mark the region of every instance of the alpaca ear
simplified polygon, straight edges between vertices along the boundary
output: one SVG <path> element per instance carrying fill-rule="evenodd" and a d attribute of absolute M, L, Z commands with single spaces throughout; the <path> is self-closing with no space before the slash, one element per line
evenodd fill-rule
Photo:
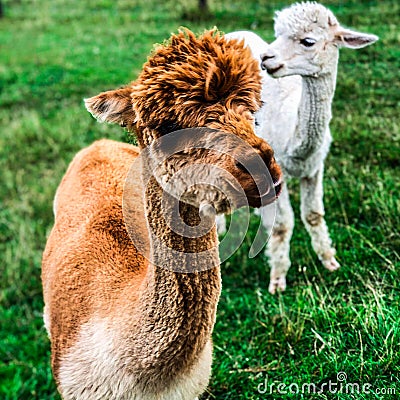
<path fill-rule="evenodd" d="M 132 89 L 128 87 L 125 87 L 120 89 L 103 92 L 98 95 L 84 100 L 86 108 L 99 122 L 104 122 L 115 123 L 124 126 L 130 126 L 134 123 L 135 119 L 131 98 Z"/>
<path fill-rule="evenodd" d="M 379 39 L 377 35 L 363 33 L 350 30 L 346 29 L 341 29 L 336 32 L 334 41 L 337 45 L 341 47 L 345 47 L 353 49 L 357 49 L 362 48 L 369 45 L 373 43 Z"/>

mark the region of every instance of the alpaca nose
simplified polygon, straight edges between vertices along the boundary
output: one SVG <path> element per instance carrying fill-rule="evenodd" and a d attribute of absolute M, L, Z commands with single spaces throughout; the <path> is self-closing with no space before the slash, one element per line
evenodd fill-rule
<path fill-rule="evenodd" d="M 267 167 L 275 187 L 276 188 L 281 185 L 283 178 L 281 169 L 274 156 L 274 152 L 273 149 L 268 146 L 262 144 L 261 148 L 262 152 L 261 151 L 261 156 L 264 162 Z M 279 190 L 280 192 L 280 187 Z"/>
<path fill-rule="evenodd" d="M 265 61 L 269 59 L 275 58 L 275 55 L 270 53 L 269 54 L 267 53 L 263 53 L 262 55 L 261 53 L 261 57 L 260 55 L 262 61 Z"/>
<path fill-rule="evenodd" d="M 275 54 L 274 54 L 270 52 L 266 52 L 266 53 L 261 54 L 260 59 L 261 57 L 261 67 L 264 71 L 267 68 L 265 64 L 267 61 L 272 59 L 276 57 Z"/>

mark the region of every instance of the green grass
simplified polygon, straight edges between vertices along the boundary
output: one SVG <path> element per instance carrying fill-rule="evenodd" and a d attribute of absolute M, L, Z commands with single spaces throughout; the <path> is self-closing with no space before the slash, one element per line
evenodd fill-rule
<path fill-rule="evenodd" d="M 399 227 L 400 223 L 399 145 L 400 135 L 398 113 L 400 103 L 398 83 L 400 65 L 398 1 L 329 1 L 325 2 L 345 25 L 378 34 L 381 41 L 360 51 L 342 50 L 331 128 L 335 139 L 326 165 L 325 196 L 327 219 L 343 268 L 332 274 L 322 268 L 311 249 L 309 239 L 297 216 L 291 251 L 293 265 L 288 276 L 288 289 L 283 295 L 271 296 L 267 290 L 269 269 L 264 255 L 248 260 L 249 239 L 222 267 L 224 285 L 214 332 L 215 356 L 211 384 L 203 399 L 317 398 L 322 399 L 395 399 L 400 391 Z M 183 25 L 200 32 L 215 25 L 221 30 L 254 29 L 266 39 L 272 40 L 272 12 L 288 3 L 281 1 L 209 1 L 214 18 L 196 23 L 180 18 L 197 3 L 112 0 L 75 1 L 71 0 L 5 0 L 5 19 L 0 20 L 0 137 L 0 399 L 59 399 L 49 368 L 49 344 L 42 322 L 42 301 L 40 277 L 41 256 L 52 222 L 52 200 L 56 188 L 70 160 L 79 149 L 102 136 L 127 141 L 127 134 L 117 127 L 97 124 L 84 108 L 82 98 L 119 86 L 136 77 L 154 43 L 161 42 Z M 272 383 L 298 384 L 334 381 L 341 370 L 347 374 L 347 382 L 371 384 L 375 388 L 396 388 L 397 395 L 353 394 L 286 395 L 258 393 L 257 386 Z M 293 205 L 298 209 L 298 185 L 292 182 Z M 254 217 L 250 234 L 255 231 L 258 221 Z"/>

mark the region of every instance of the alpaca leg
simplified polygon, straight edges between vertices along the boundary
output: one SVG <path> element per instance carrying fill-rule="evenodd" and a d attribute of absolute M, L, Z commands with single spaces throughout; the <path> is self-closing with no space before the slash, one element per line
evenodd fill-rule
<path fill-rule="evenodd" d="M 323 265 L 329 270 L 333 271 L 339 268 L 340 264 L 336 261 L 335 256 L 336 250 L 332 247 L 332 243 L 324 217 L 323 192 L 323 167 L 322 165 L 313 178 L 302 178 L 300 183 L 301 191 L 301 214 L 302 220 L 305 225 L 307 230 L 310 234 L 313 248 Z"/>
<path fill-rule="evenodd" d="M 289 253 L 290 251 L 290 241 L 294 225 L 294 216 L 292 208 L 290 204 L 289 195 L 286 185 L 284 185 L 280 196 L 276 203 L 276 215 L 270 238 L 267 245 L 266 254 L 268 255 L 271 267 L 270 277 L 269 292 L 273 294 L 278 290 L 284 291 L 286 287 L 286 275 L 291 265 Z M 269 232 L 271 228 L 271 221 L 267 220 L 266 216 L 261 208 L 261 213 L 262 223 Z"/>

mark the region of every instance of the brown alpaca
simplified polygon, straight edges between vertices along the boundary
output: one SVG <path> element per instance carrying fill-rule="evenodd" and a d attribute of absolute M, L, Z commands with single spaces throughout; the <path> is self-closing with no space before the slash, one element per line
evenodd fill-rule
<path fill-rule="evenodd" d="M 137 147 L 108 140 L 100 140 L 77 154 L 58 188 L 54 206 L 56 220 L 44 253 L 42 277 L 45 303 L 44 320 L 51 342 L 53 372 L 63 399 L 90 400 L 98 399 L 193 400 L 205 390 L 210 376 L 212 353 L 211 335 L 221 288 L 217 237 L 212 211 L 225 212 L 241 205 L 218 188 L 228 184 L 222 175 L 211 174 L 204 185 L 193 185 L 191 179 L 196 175 L 201 178 L 207 164 L 226 170 L 236 178 L 250 205 L 260 207 L 276 198 L 272 187 L 265 187 L 261 194 L 257 187 L 262 175 L 250 175 L 234 158 L 240 159 L 242 164 L 258 155 L 271 174 L 274 183 L 280 181 L 280 172 L 270 147 L 254 133 L 253 113 L 259 108 L 261 86 L 257 63 L 242 43 L 226 40 L 214 31 L 198 37 L 186 31 L 173 36 L 168 43 L 155 49 L 137 80 L 121 89 L 102 93 L 85 101 L 87 108 L 100 121 L 115 122 L 136 133 L 141 151 Z M 186 237 L 171 228 L 167 210 L 179 197 L 179 213 L 187 228 L 196 227 L 206 221 L 209 227 L 200 237 Z M 172 131 L 199 126 L 201 130 L 184 130 L 180 136 L 185 150 L 163 159 L 162 149 L 154 146 Z M 194 167 L 191 177 L 170 186 L 167 194 L 164 185 L 186 166 Z M 130 166 L 141 158 L 141 169 L 128 174 Z M 226 150 L 225 155 L 218 152 L 218 145 Z"/>

